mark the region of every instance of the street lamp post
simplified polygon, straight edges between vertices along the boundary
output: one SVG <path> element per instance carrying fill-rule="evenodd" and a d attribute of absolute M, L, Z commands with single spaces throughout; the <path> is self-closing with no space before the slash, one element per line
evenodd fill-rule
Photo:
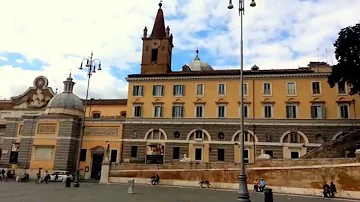
<path fill-rule="evenodd" d="M 244 95 L 243 88 L 244 81 L 243 80 L 243 17 L 245 9 L 245 5 L 244 0 L 239 0 L 239 12 L 241 27 L 240 26 L 241 31 L 240 36 L 240 66 L 241 64 L 240 71 L 240 115 L 241 113 L 240 120 L 240 138 L 239 136 L 240 142 L 240 173 L 238 178 L 239 182 L 238 201 L 247 202 L 251 202 L 247 186 L 247 177 L 245 172 L 244 157 L 244 114 L 243 109 L 244 105 L 243 100 Z M 234 5 L 232 4 L 232 0 L 229 0 L 228 10 L 229 9 L 233 9 Z M 256 5 L 255 1 L 253 0 L 252 0 L 250 4 L 251 7 L 255 7 Z"/>
<path fill-rule="evenodd" d="M 94 59 L 93 57 L 93 53 L 92 51 L 90 57 L 86 58 L 83 59 L 79 68 L 81 70 L 84 68 L 88 68 L 87 71 L 87 75 L 88 79 L 87 86 L 85 101 L 84 108 L 84 114 L 82 120 L 82 127 L 79 144 L 77 153 L 76 166 L 76 170 L 74 183 L 74 187 L 79 187 L 80 175 L 80 156 L 83 139 L 85 126 L 86 109 L 87 105 L 89 91 L 90 79 L 93 73 L 96 73 L 96 69 L 101 71 L 101 61 L 98 59 Z M 86 61 L 86 63 L 84 66 L 84 61 Z"/>

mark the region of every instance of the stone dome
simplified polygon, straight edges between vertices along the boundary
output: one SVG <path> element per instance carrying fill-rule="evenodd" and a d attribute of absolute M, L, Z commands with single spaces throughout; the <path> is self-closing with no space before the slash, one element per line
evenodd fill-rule
<path fill-rule="evenodd" d="M 71 74 L 64 83 L 64 92 L 56 95 L 50 100 L 46 108 L 45 113 L 46 114 L 54 114 L 69 115 L 82 116 L 84 112 L 84 108 L 82 100 L 79 97 L 72 93 L 74 84 L 76 84 L 72 81 Z"/>
<path fill-rule="evenodd" d="M 200 50 L 196 50 L 196 56 L 192 62 L 191 62 L 187 65 L 190 69 L 192 71 L 212 71 L 213 69 L 210 65 L 205 62 L 201 61 L 198 55 L 199 51 Z"/>

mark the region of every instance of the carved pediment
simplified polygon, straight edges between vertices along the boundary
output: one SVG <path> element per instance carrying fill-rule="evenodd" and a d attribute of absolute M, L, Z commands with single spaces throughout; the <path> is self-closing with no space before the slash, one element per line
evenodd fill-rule
<path fill-rule="evenodd" d="M 52 87 L 48 87 L 48 80 L 45 76 L 40 76 L 35 79 L 33 83 L 33 87 L 29 87 L 27 91 L 26 91 L 22 94 L 18 96 L 12 97 L 11 100 L 12 103 L 14 108 L 22 109 L 35 108 L 41 108 L 46 107 L 46 106 L 51 99 L 55 94 L 51 88 Z"/>

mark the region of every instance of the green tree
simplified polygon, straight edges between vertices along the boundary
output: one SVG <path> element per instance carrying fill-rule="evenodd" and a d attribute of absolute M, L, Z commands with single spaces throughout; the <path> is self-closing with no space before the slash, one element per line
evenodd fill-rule
<path fill-rule="evenodd" d="M 328 78 L 328 82 L 331 88 L 332 88 L 338 83 L 342 84 L 346 83 L 351 86 L 350 91 L 350 95 L 360 94 L 360 23 L 355 24 L 357 25 L 347 27 L 342 29 L 341 30 L 337 39 L 334 44 L 335 50 L 335 56 L 338 62 L 337 64 L 332 67 L 332 72 Z"/>

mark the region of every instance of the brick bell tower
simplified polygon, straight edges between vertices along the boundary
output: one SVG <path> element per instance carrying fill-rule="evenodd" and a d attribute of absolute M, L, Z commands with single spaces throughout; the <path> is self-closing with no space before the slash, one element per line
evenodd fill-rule
<path fill-rule="evenodd" d="M 162 3 L 159 3 L 159 8 L 155 20 L 152 32 L 149 38 L 147 32 L 147 27 L 144 27 L 142 41 L 143 39 L 142 57 L 141 70 L 141 74 L 165 74 L 171 72 L 171 62 L 173 43 L 173 36 L 170 32 L 169 26 L 165 27 L 165 23 L 164 16 L 162 8 Z"/>

